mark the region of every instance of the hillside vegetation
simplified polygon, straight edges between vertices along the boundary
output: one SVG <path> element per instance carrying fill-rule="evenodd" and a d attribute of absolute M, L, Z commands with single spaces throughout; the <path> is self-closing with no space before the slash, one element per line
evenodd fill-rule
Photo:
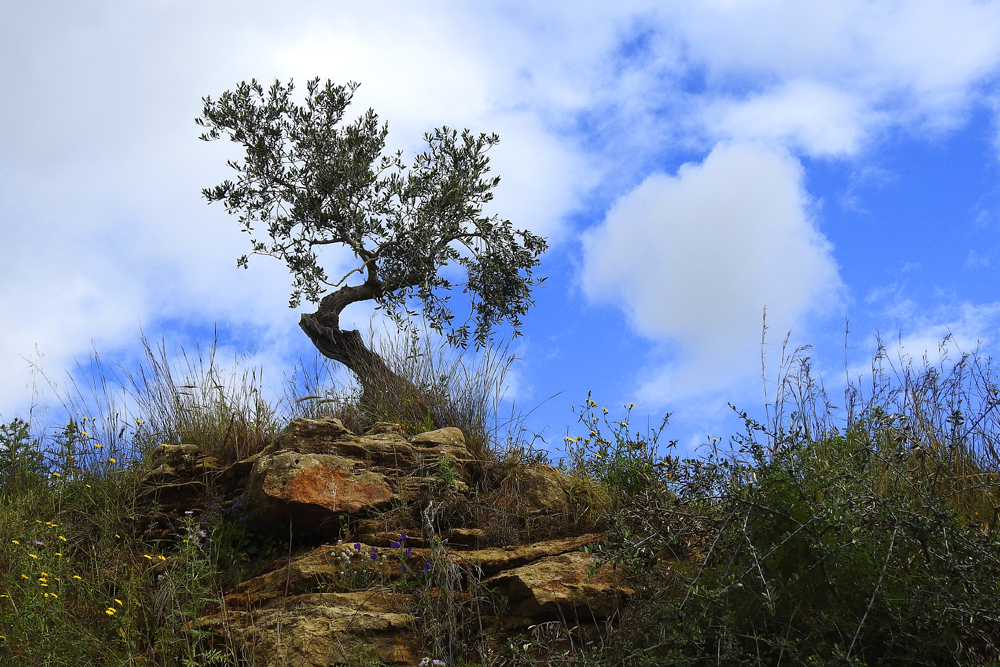
<path fill-rule="evenodd" d="M 850 384 L 842 399 L 834 402 L 812 376 L 807 350 L 801 349 L 786 358 L 762 423 L 742 413 L 745 429 L 724 446 L 714 439 L 698 458 L 681 458 L 663 437 L 669 422 L 643 433 L 628 422 L 634 406 L 602 406 L 584 396 L 559 466 L 573 502 L 567 525 L 607 535 L 591 550 L 637 592 L 603 636 L 582 641 L 533 633 L 514 639 L 499 652 L 449 641 L 449 625 L 428 623 L 425 664 L 470 665 L 1000 665 L 1000 459 L 997 455 L 1000 391 L 989 361 L 970 354 L 944 365 L 891 364 L 881 349 L 867 381 Z M 56 427 L 14 419 L 0 428 L 0 665 L 237 665 L 235 648 L 217 644 L 191 621 L 235 584 L 263 571 L 299 547 L 278 536 L 256 534 L 237 505 L 218 503 L 199 516 L 178 516 L 177 539 L 152 545 L 139 540 L 138 486 L 153 450 L 162 444 L 194 444 L 224 467 L 262 450 L 292 418 L 335 416 L 357 434 L 376 422 L 396 422 L 411 435 L 444 426 L 460 427 L 474 456 L 509 470 L 546 460 L 517 415 L 499 415 L 501 388 L 513 357 L 494 348 L 473 365 L 416 339 L 382 352 L 393 371 L 411 380 L 422 395 L 373 401 L 331 389 L 324 366 L 297 367 L 280 402 L 268 402 L 257 371 L 223 372 L 213 348 L 180 360 L 183 378 L 163 347 L 146 346 L 147 360 L 140 370 L 112 372 L 94 358 L 88 387 L 62 397 L 70 419 Z M 486 480 L 476 491 L 494 503 L 503 490 Z M 354 664 L 375 667 L 378 659 L 359 645 Z M 530 526 L 507 527 L 518 539 L 531 540 Z M 428 604 L 448 605 L 444 597 L 427 595 Z"/>

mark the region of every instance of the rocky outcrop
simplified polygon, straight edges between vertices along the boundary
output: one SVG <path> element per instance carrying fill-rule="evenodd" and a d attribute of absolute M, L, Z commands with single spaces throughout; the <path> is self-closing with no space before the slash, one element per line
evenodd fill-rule
<path fill-rule="evenodd" d="M 622 602 L 622 597 L 634 593 L 606 568 L 589 575 L 589 570 L 594 564 L 594 556 L 578 551 L 574 551 L 539 559 L 522 566 L 503 571 L 483 582 L 494 590 L 502 591 L 507 601 L 510 615 L 531 619 L 532 623 L 562 619 L 605 620 L 613 616 Z"/>
<path fill-rule="evenodd" d="M 428 637 L 444 628 L 442 616 L 456 618 L 473 608 L 481 645 L 497 645 L 513 634 L 552 625 L 606 623 L 633 591 L 604 569 L 592 572 L 595 560 L 580 549 L 601 539 L 600 534 L 558 534 L 571 508 L 560 471 L 544 465 L 497 465 L 476 460 L 466 448 L 462 431 L 450 427 L 405 438 L 398 424 L 378 424 L 363 435 L 354 435 L 338 419 L 294 420 L 264 451 L 224 469 L 193 446 L 163 447 L 151 460 L 143 494 L 152 503 L 173 488 L 210 490 L 225 509 L 240 506 L 246 520 L 263 536 L 292 536 L 293 555 L 265 567 L 263 573 L 230 587 L 221 598 L 204 606 L 195 625 L 232 650 L 237 647 L 248 664 L 277 664 L 306 667 L 360 662 L 360 650 L 389 664 L 413 665 L 430 655 Z M 495 531 L 490 524 L 520 525 L 524 529 Z M 547 524 L 548 537 L 527 530 Z M 510 543 L 496 543 L 497 535 L 510 535 Z M 185 497 L 192 507 L 200 502 L 193 496 Z"/>
<path fill-rule="evenodd" d="M 369 647 L 376 657 L 389 664 L 416 665 L 421 656 L 421 644 L 415 630 L 416 618 L 403 610 L 403 603 L 393 592 L 376 590 L 345 593 L 311 593 L 282 598 L 280 604 L 254 609 L 226 609 L 199 619 L 199 628 L 213 630 L 225 637 L 227 646 L 237 647 L 238 657 L 247 664 L 266 665 L 286 665 L 290 667 L 315 667 L 356 663 L 363 653 L 359 649 Z"/>
<path fill-rule="evenodd" d="M 150 470 L 142 479 L 141 483 L 143 490 L 138 499 L 141 504 L 157 503 L 162 509 L 171 509 L 186 508 L 194 500 L 205 493 L 207 478 L 221 469 L 217 458 L 203 455 L 197 446 L 184 444 L 180 445 L 162 444 L 152 452 Z"/>
<path fill-rule="evenodd" d="M 477 463 L 465 446 L 463 434 L 458 428 L 445 428 L 404 439 L 398 425 L 378 424 L 363 436 L 353 435 L 338 419 L 295 420 L 254 461 L 245 494 L 257 520 L 262 526 L 287 532 L 290 519 L 294 530 L 304 535 L 337 536 L 348 522 L 370 516 L 433 487 L 461 493 L 466 491 Z"/>

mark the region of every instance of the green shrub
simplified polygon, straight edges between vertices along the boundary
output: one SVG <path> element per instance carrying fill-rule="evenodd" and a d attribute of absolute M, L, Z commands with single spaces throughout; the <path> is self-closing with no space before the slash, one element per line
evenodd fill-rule
<path fill-rule="evenodd" d="M 777 405 L 769 428 L 745 416 L 747 434 L 733 440 L 739 451 L 692 460 L 666 462 L 673 472 L 623 498 L 610 520 L 613 528 L 601 554 L 608 565 L 624 566 L 642 582 L 643 599 L 632 610 L 618 637 L 591 657 L 597 664 L 652 665 L 752 664 L 757 665 L 946 665 L 983 664 L 1000 660 L 1000 542 L 994 519 L 980 520 L 982 508 L 997 506 L 996 460 L 975 453 L 992 447 L 985 435 L 995 433 L 994 384 L 980 373 L 985 401 L 968 394 L 970 384 L 952 381 L 967 370 L 965 357 L 951 372 L 904 369 L 900 392 L 883 383 L 841 430 L 833 421 L 826 399 L 808 376 L 808 364 L 787 376 L 801 392 L 793 396 L 797 410 L 786 412 Z M 627 444 L 610 447 L 611 470 L 618 474 L 632 469 Z M 955 433 L 955 405 L 962 402 L 963 422 L 981 430 Z M 609 479 L 607 463 L 587 462 L 598 480 Z"/>
<path fill-rule="evenodd" d="M 45 478 L 47 470 L 43 453 L 39 448 L 37 440 L 32 439 L 29 432 L 29 424 L 16 418 L 9 423 L 5 424 L 0 423 L 0 502 L 4 502 L 26 492 L 42 483 Z"/>

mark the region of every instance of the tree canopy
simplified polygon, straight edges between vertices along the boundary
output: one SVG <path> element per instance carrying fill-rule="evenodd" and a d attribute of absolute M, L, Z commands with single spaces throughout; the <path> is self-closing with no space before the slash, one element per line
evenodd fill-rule
<path fill-rule="evenodd" d="M 303 300 L 320 305 L 315 315 L 304 315 L 300 325 L 326 355 L 344 362 L 317 340 L 340 333 L 339 316 L 345 306 L 369 299 L 403 327 L 418 306 L 426 322 L 454 345 L 485 344 L 496 326 L 507 321 L 518 336 L 522 318 L 532 304 L 529 291 L 540 282 L 532 273 L 547 245 L 544 239 L 483 210 L 501 179 L 490 174 L 488 151 L 500 141 L 496 134 L 478 134 L 441 127 L 425 135 L 427 148 L 406 165 L 401 151 L 386 153 L 387 125 L 370 109 L 351 123 L 343 120 L 358 84 L 339 85 L 316 78 L 308 82 L 302 104 L 293 100 L 294 84 L 277 82 L 266 89 L 254 79 L 215 99 L 204 97 L 203 115 L 195 121 L 204 128 L 203 141 L 227 137 L 245 148 L 245 160 L 227 162 L 238 177 L 202 191 L 209 202 L 221 201 L 251 237 L 252 253 L 283 259 L 293 277 L 289 307 L 298 308 Z M 331 245 L 349 248 L 356 262 L 348 271 L 331 278 L 321 262 L 320 250 Z M 460 287 L 470 300 L 469 317 L 457 321 L 449 303 L 452 290 Z M 440 271 L 447 265 L 459 266 L 465 282 L 454 283 Z M 238 266 L 247 267 L 248 255 L 238 258 Z"/>

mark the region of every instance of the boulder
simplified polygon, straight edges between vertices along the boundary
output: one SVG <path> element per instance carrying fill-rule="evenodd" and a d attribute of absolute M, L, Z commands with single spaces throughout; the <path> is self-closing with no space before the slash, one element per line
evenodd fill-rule
<path fill-rule="evenodd" d="M 505 570 L 514 569 L 544 558 L 576 551 L 589 544 L 596 543 L 601 537 L 598 533 L 579 536 L 540 541 L 532 544 L 487 548 L 455 555 L 460 565 L 475 566 L 485 576 L 490 576 Z"/>
<path fill-rule="evenodd" d="M 604 620 L 612 617 L 633 590 L 624 586 L 608 566 L 590 575 L 589 570 L 595 563 L 595 556 L 577 551 L 541 558 L 529 564 L 502 572 L 484 581 L 486 585 L 506 598 L 509 604 L 509 613 L 514 616 L 531 618 L 536 622 L 552 620 Z"/>
<path fill-rule="evenodd" d="M 384 475 L 366 469 L 357 461 L 334 455 L 282 451 L 262 456 L 255 463 L 247 485 L 246 495 L 256 519 L 263 527 L 287 527 L 289 519 L 293 519 L 293 530 L 301 535 L 321 533 L 336 534 L 339 529 L 339 515 L 362 516 L 387 506 L 393 496 L 388 480 Z"/>
<path fill-rule="evenodd" d="M 139 505 L 146 506 L 155 504 L 166 511 L 188 508 L 205 494 L 207 488 L 205 480 L 209 479 L 210 475 L 221 471 L 217 457 L 203 455 L 199 447 L 191 444 L 172 445 L 164 444 L 157 447 L 151 454 L 149 465 L 150 470 L 140 479 L 140 490 L 136 499 Z"/>
<path fill-rule="evenodd" d="M 524 503 L 528 505 L 531 513 L 543 515 L 563 515 L 567 513 L 569 508 L 569 497 L 565 488 L 563 476 L 558 470 L 548 465 L 537 464 L 528 466 L 516 474 L 519 495 Z"/>
<path fill-rule="evenodd" d="M 465 446 L 464 437 L 460 429 L 448 427 L 414 436 L 407 441 L 398 425 L 378 423 L 363 436 L 357 436 L 345 427 L 339 419 L 328 417 L 314 420 L 305 418 L 293 420 L 263 453 L 290 451 L 299 453 L 330 454 L 355 459 L 372 469 L 386 469 L 395 473 L 435 469 L 441 456 L 450 458 L 464 479 L 468 479 L 467 465 L 474 460 Z"/>

